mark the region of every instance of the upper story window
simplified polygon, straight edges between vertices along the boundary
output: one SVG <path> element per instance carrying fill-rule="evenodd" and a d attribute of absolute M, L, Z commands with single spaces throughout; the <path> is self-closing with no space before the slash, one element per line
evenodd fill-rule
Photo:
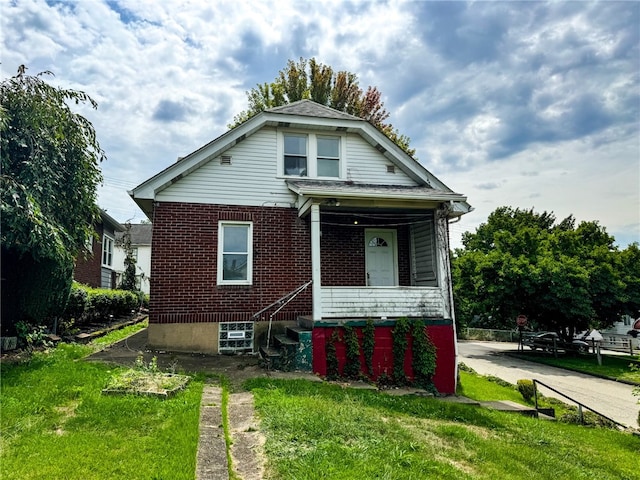
<path fill-rule="evenodd" d="M 300 135 L 284 134 L 284 171 L 285 175 L 298 176 L 308 176 L 307 165 L 307 135 Z"/>
<path fill-rule="evenodd" d="M 113 253 L 114 239 L 105 235 L 103 236 L 102 251 L 102 266 L 107 267 L 111 267 L 113 260 Z"/>
<path fill-rule="evenodd" d="M 239 222 L 225 221 L 218 224 L 218 254 L 217 283 L 220 285 L 248 285 L 252 284 L 252 222 Z"/>
<path fill-rule="evenodd" d="M 319 177 L 340 177 L 340 137 L 333 137 L 317 136 L 317 172 Z"/>
<path fill-rule="evenodd" d="M 332 136 L 328 135 L 317 135 L 313 133 L 301 133 L 287 132 L 281 134 L 279 144 L 279 171 L 286 176 L 318 178 L 341 178 L 346 175 L 346 169 L 344 163 L 344 137 L 339 135 Z"/>

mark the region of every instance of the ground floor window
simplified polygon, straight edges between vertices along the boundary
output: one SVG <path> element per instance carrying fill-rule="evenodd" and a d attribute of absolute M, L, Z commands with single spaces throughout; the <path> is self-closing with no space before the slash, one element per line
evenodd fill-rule
<path fill-rule="evenodd" d="M 218 254 L 217 283 L 222 285 L 227 284 L 252 284 L 252 222 L 243 222 L 225 221 L 219 222 L 218 235 Z"/>

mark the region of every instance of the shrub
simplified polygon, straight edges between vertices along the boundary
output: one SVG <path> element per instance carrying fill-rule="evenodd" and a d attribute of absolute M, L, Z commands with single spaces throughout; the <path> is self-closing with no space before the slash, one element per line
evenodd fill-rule
<path fill-rule="evenodd" d="M 87 307 L 89 294 L 88 293 L 87 288 L 78 283 L 74 282 L 72 286 L 66 308 L 64 312 L 63 317 L 67 319 L 80 319 Z"/>
<path fill-rule="evenodd" d="M 534 384 L 532 380 L 526 379 L 522 379 L 517 381 L 517 389 L 521 394 L 526 401 L 530 402 L 534 397 L 535 393 Z"/>
<path fill-rule="evenodd" d="M 141 293 L 129 291 L 93 288 L 80 284 L 75 283 L 72 289 L 67 306 L 61 320 L 66 321 L 74 319 L 76 324 L 81 324 L 93 321 L 103 321 L 112 317 L 116 318 L 130 315 L 132 311 L 137 310 L 142 302 Z"/>
<path fill-rule="evenodd" d="M 344 338 L 346 349 L 346 362 L 343 373 L 346 378 L 353 379 L 357 379 L 360 375 L 361 370 L 360 355 L 360 347 L 356 331 L 352 326 L 344 326 Z"/>
<path fill-rule="evenodd" d="M 393 380 L 398 385 L 406 385 L 407 381 L 406 375 L 404 369 L 404 364 L 406 352 L 408 344 L 407 336 L 410 330 L 410 324 L 408 318 L 404 317 L 398 319 L 392 333 L 393 370 Z"/>
<path fill-rule="evenodd" d="M 416 386 L 428 389 L 433 387 L 432 378 L 436 369 L 436 348 L 430 338 L 422 320 L 417 318 L 412 325 L 412 336 L 413 340 L 412 347 L 413 360 L 412 365 L 414 376 L 414 382 Z"/>
<path fill-rule="evenodd" d="M 369 318 L 368 319 L 363 329 L 363 341 L 362 348 L 366 366 L 369 376 L 373 377 L 373 358 L 375 347 L 375 327 L 373 319 Z"/>

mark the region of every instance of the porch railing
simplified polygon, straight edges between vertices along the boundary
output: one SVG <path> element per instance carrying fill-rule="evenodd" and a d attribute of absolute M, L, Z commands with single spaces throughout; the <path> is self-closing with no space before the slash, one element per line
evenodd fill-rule
<path fill-rule="evenodd" d="M 321 288 L 322 302 L 322 317 L 326 318 L 416 316 L 435 317 L 446 317 L 446 305 L 441 289 L 437 287 L 416 287 L 400 286 L 378 287 L 326 287 Z"/>

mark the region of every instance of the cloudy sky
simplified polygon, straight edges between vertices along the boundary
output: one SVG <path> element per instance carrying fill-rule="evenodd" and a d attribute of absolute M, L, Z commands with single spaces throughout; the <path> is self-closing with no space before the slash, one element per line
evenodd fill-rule
<path fill-rule="evenodd" d="M 579 220 L 598 220 L 623 248 L 640 237 L 640 2 L 542 2 L 310 1 L 86 0 L 80 1 L 0 0 L 2 79 L 14 75 L 18 66 L 25 63 L 31 75 L 48 69 L 56 74 L 49 83 L 85 91 L 99 103 L 99 110 L 81 109 L 94 125 L 108 159 L 102 166 L 105 181 L 99 192 L 99 205 L 119 221 L 139 221 L 145 217 L 125 192 L 224 132 L 235 115 L 246 108 L 246 91 L 260 83 L 273 80 L 289 59 L 309 58 L 358 75 L 361 87 L 378 86 L 394 127 L 409 137 L 420 162 L 458 193 L 464 193 L 476 210 L 451 227 L 455 246 L 462 231 L 472 231 L 501 205 L 554 212 L 558 220 L 572 214 Z"/>

